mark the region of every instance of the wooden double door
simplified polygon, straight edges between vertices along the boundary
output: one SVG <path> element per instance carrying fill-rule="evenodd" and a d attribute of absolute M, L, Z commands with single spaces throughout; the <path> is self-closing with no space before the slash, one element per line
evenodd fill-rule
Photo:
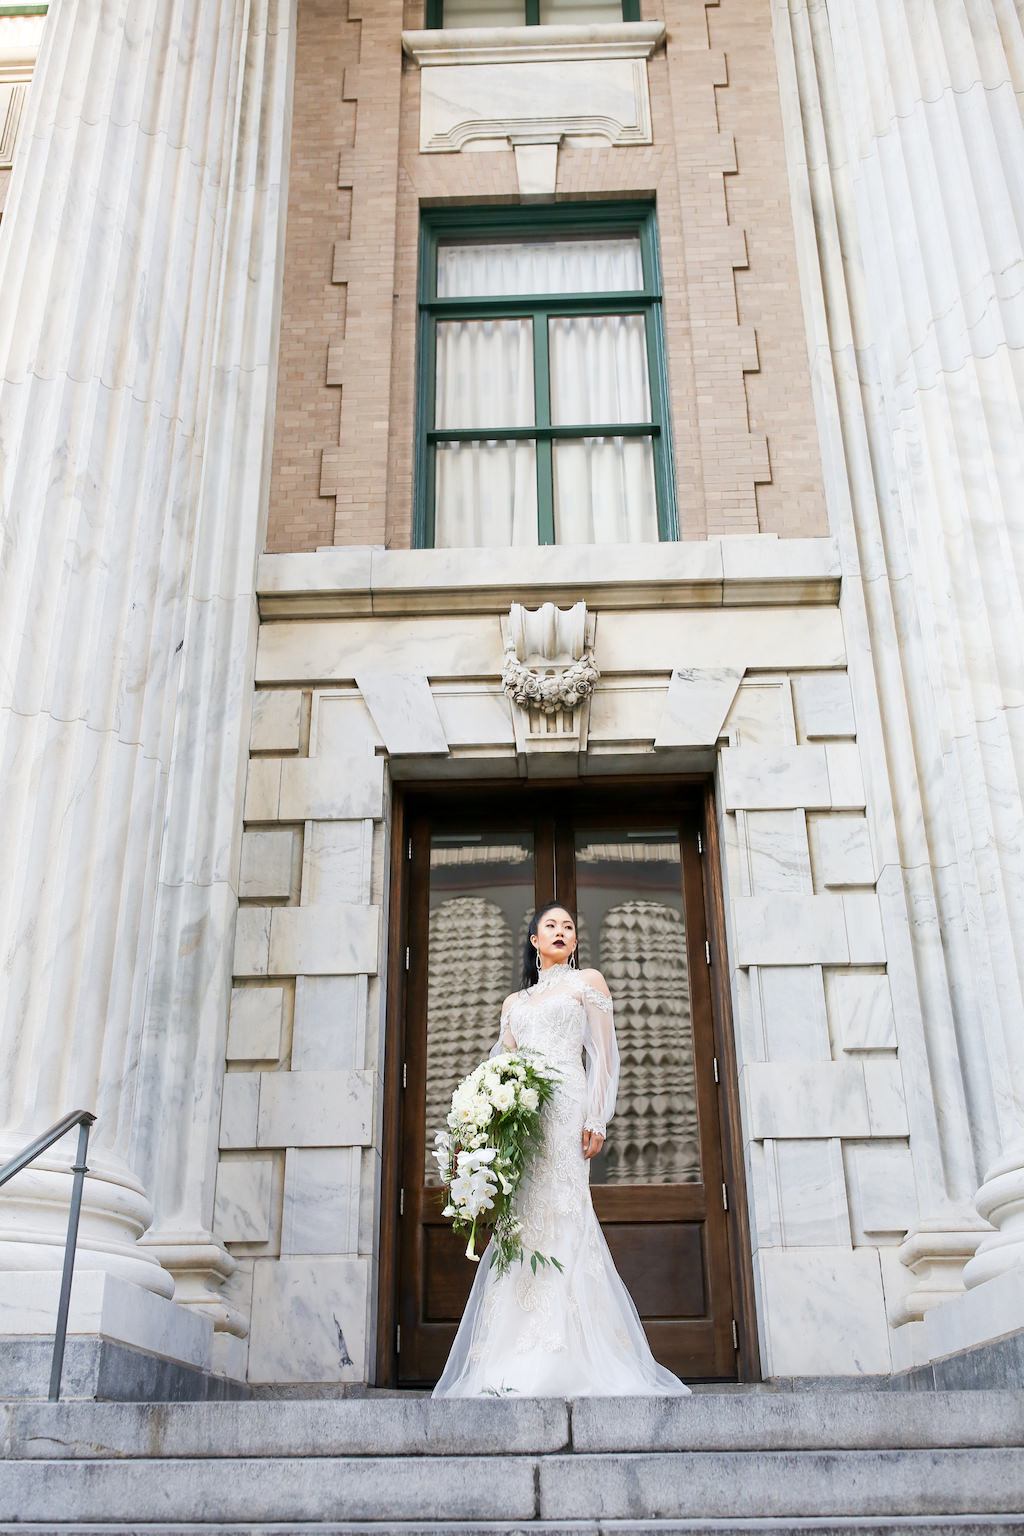
<path fill-rule="evenodd" d="M 735 1111 L 732 1058 L 713 997 L 709 892 L 705 888 L 708 796 L 696 787 L 653 792 L 634 786 L 600 794 L 523 786 L 517 792 L 450 797 L 407 794 L 401 810 L 401 920 L 397 980 L 402 999 L 392 1030 L 391 1112 L 397 1119 L 389 1222 L 396 1264 L 384 1268 L 381 1379 L 408 1386 L 433 1384 L 443 1368 L 476 1271 L 441 1213 L 440 1189 L 428 1150 L 443 1124 L 454 1085 L 486 1056 L 498 1036 L 500 1003 L 518 985 L 528 921 L 536 906 L 556 898 L 578 913 L 580 962 L 601 969 L 611 989 L 622 1066 L 617 1107 L 605 1149 L 591 1164 L 592 1198 L 614 1261 L 637 1306 L 656 1358 L 685 1379 L 728 1379 L 750 1374 L 749 1269 L 739 1173 L 730 1155 Z"/>

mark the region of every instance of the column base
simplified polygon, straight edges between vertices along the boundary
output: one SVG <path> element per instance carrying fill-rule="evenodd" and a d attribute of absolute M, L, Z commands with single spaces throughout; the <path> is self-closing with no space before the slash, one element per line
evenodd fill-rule
<path fill-rule="evenodd" d="M 930 1361 L 967 1349 L 994 1341 L 1024 1330 L 1024 1270 L 1018 1268 L 999 1275 L 972 1288 L 928 1311 L 923 1320 L 922 1342 Z"/>
<path fill-rule="evenodd" d="M 117 1392 L 104 1390 L 102 1395 L 143 1399 L 163 1383 L 156 1395 L 176 1397 L 192 1378 L 213 1374 L 213 1321 L 106 1272 L 84 1270 L 75 1274 L 72 1288 L 66 1356 L 68 1395 L 97 1396 L 105 1382 L 121 1384 Z M 59 1297 L 60 1275 L 52 1271 L 0 1273 L 0 1397 L 46 1396 Z M 133 1357 L 137 1357 L 136 1388 L 129 1391 Z"/>
<path fill-rule="evenodd" d="M 985 1179 L 975 1196 L 975 1204 L 979 1212 L 996 1230 L 987 1234 L 964 1269 L 963 1282 L 968 1290 L 982 1288 L 997 1277 L 1024 1268 L 1024 1144 L 1019 1137 L 994 1166 L 987 1170 Z"/>
<path fill-rule="evenodd" d="M 98 1336 L 69 1338 L 65 1352 L 60 1401 L 143 1402 L 192 1402 L 249 1399 L 253 1394 L 245 1382 L 221 1376 Z M 0 1401 L 44 1400 L 48 1397 L 52 1341 L 0 1335 Z"/>
<path fill-rule="evenodd" d="M 919 1325 L 934 1309 L 944 1307 L 950 1299 L 962 1293 L 964 1267 L 971 1259 L 990 1227 L 972 1210 L 966 1209 L 949 1215 L 960 1219 L 955 1222 L 942 1217 L 923 1221 L 910 1231 L 898 1250 L 898 1256 L 915 1277 L 913 1286 L 889 1307 L 889 1322 L 896 1329 Z"/>

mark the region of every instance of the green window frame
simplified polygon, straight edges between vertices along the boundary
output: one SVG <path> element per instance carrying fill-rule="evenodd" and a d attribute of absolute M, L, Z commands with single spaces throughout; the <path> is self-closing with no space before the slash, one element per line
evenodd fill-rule
<path fill-rule="evenodd" d="M 435 526 L 436 445 L 454 442 L 534 441 L 536 445 L 538 544 L 555 544 L 552 444 L 562 439 L 646 437 L 652 441 L 659 541 L 678 540 L 671 433 L 668 415 L 669 394 L 662 315 L 662 286 L 654 205 L 625 201 L 606 204 L 569 204 L 530 209 L 423 209 L 419 259 L 419 312 L 416 459 L 413 530 L 413 547 L 434 547 Z M 542 295 L 507 295 L 442 298 L 437 297 L 438 246 L 443 242 L 507 241 L 574 236 L 639 236 L 644 288 L 629 291 Z M 648 422 L 567 425 L 551 423 L 548 321 L 553 318 L 605 314 L 644 316 L 651 412 Z M 440 320 L 530 318 L 533 335 L 535 426 L 510 427 L 496 422 L 484 428 L 439 429 L 435 426 L 436 328 Z"/>
<path fill-rule="evenodd" d="M 443 16 L 444 0 L 426 0 L 425 17 L 425 26 L 430 29 L 444 28 Z M 523 5 L 525 25 L 540 25 L 540 0 L 520 0 Z M 622 21 L 627 22 L 641 21 L 640 0 L 622 0 Z"/>

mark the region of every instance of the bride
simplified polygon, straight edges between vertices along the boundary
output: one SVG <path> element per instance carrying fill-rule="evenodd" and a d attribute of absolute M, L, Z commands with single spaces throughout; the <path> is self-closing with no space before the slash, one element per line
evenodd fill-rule
<path fill-rule="evenodd" d="M 589 1185 L 589 1160 L 601 1150 L 615 1101 L 619 1065 L 608 988 L 599 971 L 576 969 L 576 922 L 563 906 L 550 902 L 533 915 L 525 948 L 522 989 L 503 1003 L 497 1052 L 528 1047 L 540 1052 L 560 1073 L 559 1086 L 543 1113 L 540 1145 L 515 1196 L 515 1215 L 522 1224 L 523 1250 L 555 1257 L 562 1266 L 518 1264 L 502 1277 L 483 1258 L 447 1363 L 433 1394 L 436 1398 L 490 1395 L 549 1396 L 687 1394 L 689 1389 L 654 1360 L 633 1302 L 616 1271 L 592 1206 Z"/>

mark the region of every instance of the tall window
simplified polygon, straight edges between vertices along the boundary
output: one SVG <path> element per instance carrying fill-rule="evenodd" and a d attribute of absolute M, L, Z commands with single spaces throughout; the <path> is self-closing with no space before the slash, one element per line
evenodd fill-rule
<path fill-rule="evenodd" d="M 675 538 L 657 248 L 653 209 L 643 204 L 556 207 L 530 212 L 448 210 L 424 213 L 422 245 L 417 544 L 449 547 L 641 542 Z"/>
<path fill-rule="evenodd" d="M 426 0 L 426 26 L 431 27 L 473 27 L 531 25 L 563 25 L 640 21 L 640 0 Z"/>

